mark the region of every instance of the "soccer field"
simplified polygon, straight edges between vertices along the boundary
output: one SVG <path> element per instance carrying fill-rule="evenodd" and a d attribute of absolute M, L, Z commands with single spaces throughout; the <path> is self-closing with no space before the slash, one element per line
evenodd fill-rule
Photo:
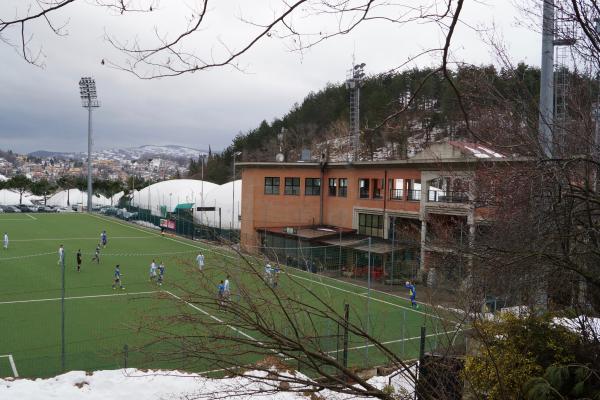
<path fill-rule="evenodd" d="M 61 311 L 62 277 L 58 257 L 58 248 L 61 243 L 65 246 L 64 370 L 92 370 L 122 368 L 127 360 L 127 367 L 150 368 L 178 368 L 200 372 L 215 369 L 210 361 L 197 358 L 184 364 L 174 360 L 148 359 L 148 353 L 161 351 L 161 343 L 145 348 L 145 355 L 139 354 L 132 350 L 151 342 L 152 337 L 139 327 L 151 316 L 176 316 L 182 307 L 208 321 L 222 318 L 217 310 L 208 312 L 181 299 L 186 290 L 206 290 L 206 279 L 214 283 L 215 296 L 217 282 L 232 273 L 232 295 L 246 278 L 233 270 L 240 265 L 238 255 L 224 248 L 172 237 L 162 237 L 158 232 L 102 216 L 73 213 L 59 214 L 0 214 L 0 233 L 7 232 L 10 240 L 8 249 L 0 249 L 0 376 L 46 377 L 62 373 L 62 315 Z M 427 326 L 429 349 L 448 339 L 441 318 L 425 306 L 413 311 L 407 299 L 371 290 L 370 299 L 365 288 L 287 267 L 281 279 L 281 290 L 288 292 L 310 290 L 341 313 L 345 304 L 350 304 L 351 320 L 367 326 L 370 333 L 403 358 L 414 358 L 418 355 L 420 327 Z M 359 366 L 378 365 L 378 351 L 350 338 L 349 364 Z M 153 259 L 164 262 L 166 269 L 164 285 L 160 286 L 149 280 L 149 266 Z M 108 246 L 101 251 L 100 264 L 91 261 L 102 230 L 108 231 Z M 124 289 L 112 289 L 114 266 L 121 265 Z M 200 250 L 206 257 L 205 273 L 200 273 L 195 266 L 195 258 Z M 340 342 L 337 335 L 329 345 L 332 355 L 339 356 Z M 83 254 L 82 272 L 76 272 L 76 253 L 79 248 Z M 339 333 L 339 327 L 328 324 L 323 330 Z M 253 333 L 239 332 L 250 337 Z"/>

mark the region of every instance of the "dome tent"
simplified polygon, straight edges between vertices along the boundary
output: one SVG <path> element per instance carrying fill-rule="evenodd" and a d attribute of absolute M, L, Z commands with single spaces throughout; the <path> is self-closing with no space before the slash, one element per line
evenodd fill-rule
<path fill-rule="evenodd" d="M 135 193 L 132 197 L 132 206 L 150 210 L 153 215 L 161 216 L 161 206 L 166 207 L 166 211 L 173 212 L 179 203 L 193 203 L 196 207 L 202 204 L 203 191 L 205 199 L 208 192 L 219 186 L 213 183 L 204 181 L 189 179 L 174 179 L 156 183 L 148 186 Z"/>
<path fill-rule="evenodd" d="M 52 196 L 47 199 L 47 204 L 49 205 L 61 207 L 68 207 L 76 205 L 87 205 L 87 192 L 80 191 L 79 189 L 70 189 L 66 190 L 63 190 L 56 193 Z M 96 195 L 92 196 L 92 206 L 106 206 L 111 204 L 110 199 L 107 198 L 101 195 Z"/>

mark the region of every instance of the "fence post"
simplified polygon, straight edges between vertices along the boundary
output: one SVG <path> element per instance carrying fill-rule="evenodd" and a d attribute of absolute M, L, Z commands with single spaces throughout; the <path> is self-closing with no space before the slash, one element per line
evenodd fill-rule
<path fill-rule="evenodd" d="M 368 271 L 367 275 L 368 281 L 368 286 L 367 309 L 367 324 L 366 331 L 369 336 L 370 334 L 370 313 L 371 291 L 371 247 L 372 239 L 370 236 L 368 239 Z M 368 339 L 365 340 L 366 348 L 365 346 L 366 359 L 367 365 L 369 360 L 369 344 Z"/>
<path fill-rule="evenodd" d="M 348 366 L 348 338 L 349 316 L 349 304 L 347 303 L 345 304 L 344 305 L 344 326 L 343 349 L 343 365 L 346 369 Z"/>
<path fill-rule="evenodd" d="M 124 357 L 124 368 L 126 369 L 128 366 L 128 346 L 129 345 L 125 344 L 123 349 Z"/>
<path fill-rule="evenodd" d="M 65 356 L 66 358 L 65 339 L 65 251 L 63 247 L 61 258 L 61 278 L 62 282 L 61 287 L 61 371 L 64 372 L 66 363 Z"/>

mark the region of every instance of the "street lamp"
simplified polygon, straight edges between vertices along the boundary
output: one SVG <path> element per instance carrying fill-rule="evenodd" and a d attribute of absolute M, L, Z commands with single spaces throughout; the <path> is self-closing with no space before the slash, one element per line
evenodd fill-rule
<path fill-rule="evenodd" d="M 243 153 L 238 151 L 233 153 L 233 170 L 232 191 L 232 219 L 231 228 L 233 232 L 234 227 L 235 215 L 235 180 L 236 176 L 235 171 L 236 161 L 236 157 L 242 154 Z"/>
<path fill-rule="evenodd" d="M 83 107 L 88 109 L 88 161 L 87 159 L 88 169 L 87 196 L 87 210 L 89 214 L 92 210 L 92 109 L 100 106 L 97 98 L 97 94 L 95 80 L 90 77 L 82 77 L 79 82 L 80 91 L 80 95 Z"/>

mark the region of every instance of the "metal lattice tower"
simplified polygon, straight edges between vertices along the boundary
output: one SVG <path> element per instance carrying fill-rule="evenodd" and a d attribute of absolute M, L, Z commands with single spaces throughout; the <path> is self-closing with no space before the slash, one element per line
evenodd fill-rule
<path fill-rule="evenodd" d="M 350 133 L 352 137 L 353 147 L 353 160 L 357 162 L 359 158 L 360 140 L 360 89 L 363 83 L 365 62 L 357 65 L 353 65 L 352 69 L 348 73 L 346 82 L 346 86 L 349 91 L 349 101 Z"/>
<path fill-rule="evenodd" d="M 553 141 L 556 154 L 562 154 L 565 152 L 567 143 L 567 127 L 569 122 L 568 107 L 568 99 L 571 94 L 570 79 L 569 75 L 571 70 L 573 57 L 572 52 L 572 47 L 576 42 L 576 38 L 575 25 L 573 21 L 569 21 L 562 13 L 558 13 L 555 18 L 554 25 L 554 37 L 553 44 L 555 53 L 554 74 L 554 96 Z"/>

